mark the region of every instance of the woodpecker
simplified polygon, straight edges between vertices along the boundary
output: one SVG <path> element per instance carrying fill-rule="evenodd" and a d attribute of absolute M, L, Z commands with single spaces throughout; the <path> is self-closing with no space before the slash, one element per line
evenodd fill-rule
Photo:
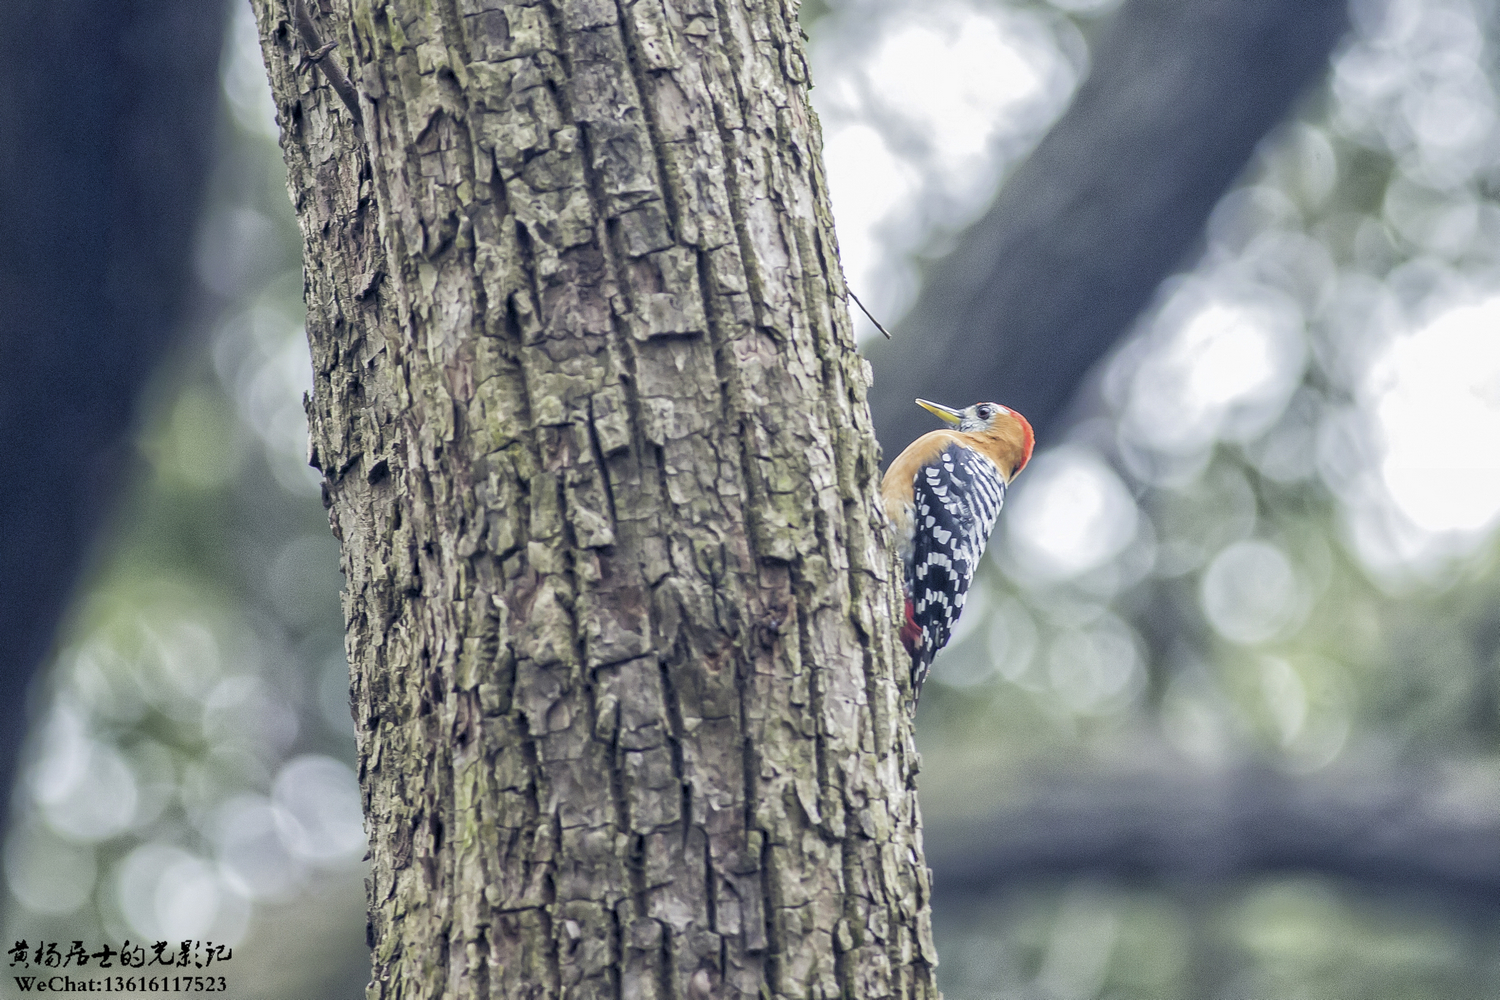
<path fill-rule="evenodd" d="M 912 689 L 917 697 L 936 652 L 946 644 L 963 609 L 966 594 L 1004 499 L 1006 488 L 1029 462 L 1034 446 L 1034 431 L 1021 414 L 997 403 L 981 403 L 959 410 L 917 398 L 916 403 L 955 427 L 932 431 L 913 441 L 890 465 L 881 483 L 881 505 L 895 530 L 905 573 L 905 617 L 900 639 L 912 658 Z"/>

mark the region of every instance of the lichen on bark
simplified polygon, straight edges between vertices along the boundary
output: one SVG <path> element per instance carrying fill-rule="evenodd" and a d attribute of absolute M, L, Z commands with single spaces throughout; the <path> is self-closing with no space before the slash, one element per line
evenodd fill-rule
<path fill-rule="evenodd" d="M 892 568 L 874 501 L 878 457 L 847 313 L 795 5 L 777 0 L 324 0 L 307 6 L 359 93 L 358 126 L 307 57 L 284 0 L 254 0 L 276 101 L 292 196 L 302 226 L 315 387 L 308 404 L 313 448 L 342 550 L 360 773 L 370 838 L 371 997 L 936 998 L 912 745 Z"/>

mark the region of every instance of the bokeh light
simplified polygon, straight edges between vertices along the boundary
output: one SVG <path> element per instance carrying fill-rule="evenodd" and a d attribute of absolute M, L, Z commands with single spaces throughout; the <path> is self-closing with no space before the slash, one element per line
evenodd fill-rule
<path fill-rule="evenodd" d="M 1299 613 L 1305 606 L 1291 561 L 1274 545 L 1258 540 L 1235 542 L 1215 556 L 1202 576 L 1200 600 L 1205 617 L 1219 634 L 1236 643 L 1256 644 L 1283 634 L 1294 624 Z"/>
<path fill-rule="evenodd" d="M 1237 289 L 1237 298 L 1226 298 L 1214 282 L 1188 282 L 1169 299 L 1157 316 L 1153 348 L 1133 374 L 1120 431 L 1157 450 L 1178 455 L 1200 453 L 1220 440 L 1248 441 L 1264 433 L 1279 416 L 1300 381 L 1306 353 L 1302 317 L 1295 302 L 1269 288 Z"/>
<path fill-rule="evenodd" d="M 341 762 L 322 755 L 306 755 L 288 762 L 276 777 L 271 796 L 278 833 L 291 852 L 300 859 L 321 865 L 336 864 L 356 858 L 363 852 L 366 842 L 360 793 L 352 770 Z"/>
<path fill-rule="evenodd" d="M 818 23 L 809 51 L 818 83 L 811 95 L 823 127 L 825 169 L 838 224 L 841 257 L 846 277 L 856 294 L 889 326 L 911 302 L 918 279 L 906 255 L 930 241 L 935 232 L 953 231 L 969 223 L 993 195 L 1007 167 L 1021 159 L 1063 109 L 1086 68 L 1086 48 L 1074 23 L 1046 7 L 942 0 L 842 4 Z M 860 315 L 860 336 L 874 334 L 874 328 Z"/>
<path fill-rule="evenodd" d="M 1410 335 L 1398 338 L 1372 365 L 1366 392 L 1383 441 L 1381 475 L 1394 503 L 1417 527 L 1430 532 L 1477 532 L 1490 528 L 1500 516 L 1500 296 L 1479 303 L 1449 308 Z"/>
<path fill-rule="evenodd" d="M 1096 454 L 1082 447 L 1070 446 L 1042 453 L 1028 468 L 1023 487 L 1017 487 L 1004 519 L 1004 537 L 1020 568 L 1040 579 L 1052 581 L 1074 577 L 1098 567 L 1119 555 L 1138 536 L 1137 506 L 1123 482 Z"/>

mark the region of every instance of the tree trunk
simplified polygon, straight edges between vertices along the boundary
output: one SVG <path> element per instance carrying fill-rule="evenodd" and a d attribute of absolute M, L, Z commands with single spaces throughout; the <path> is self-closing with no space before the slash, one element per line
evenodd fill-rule
<path fill-rule="evenodd" d="M 292 194 L 305 236 L 307 323 L 313 352 L 312 447 L 343 548 L 349 654 L 372 865 L 369 889 L 374 997 L 936 997 L 903 652 L 894 640 L 895 584 L 873 499 L 878 456 L 865 400 L 868 378 L 851 339 L 795 10 L 783 0 L 558 0 L 390 0 L 254 0 L 277 104 Z M 324 39 L 340 46 L 317 63 Z"/>

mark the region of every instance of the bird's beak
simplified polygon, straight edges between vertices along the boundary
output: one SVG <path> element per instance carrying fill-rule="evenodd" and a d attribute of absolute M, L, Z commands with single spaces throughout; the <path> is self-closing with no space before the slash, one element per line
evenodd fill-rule
<path fill-rule="evenodd" d="M 934 414 L 946 422 L 957 425 L 962 419 L 962 412 L 921 398 L 915 400 L 916 404 Z"/>

